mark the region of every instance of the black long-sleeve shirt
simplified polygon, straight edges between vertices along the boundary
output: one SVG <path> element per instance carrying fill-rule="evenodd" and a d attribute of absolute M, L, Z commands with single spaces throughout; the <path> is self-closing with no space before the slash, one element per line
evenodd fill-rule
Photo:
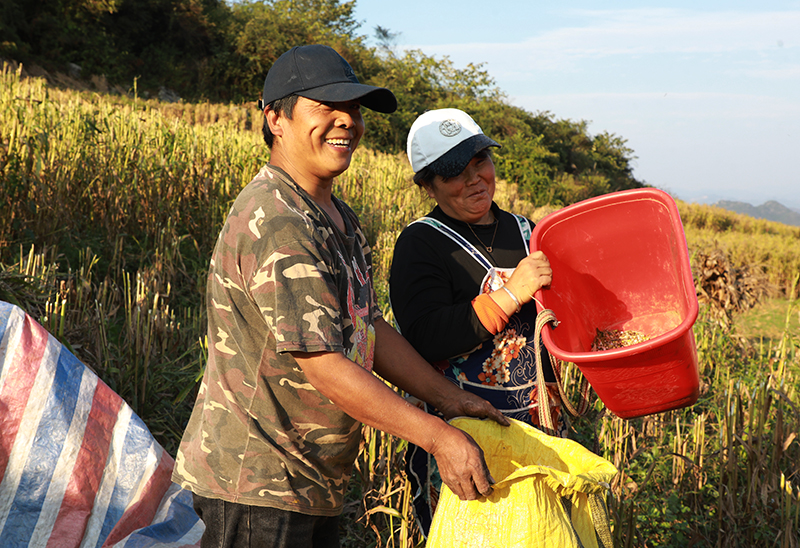
<path fill-rule="evenodd" d="M 491 333 L 481 324 L 471 304 L 472 300 L 479 295 L 480 285 L 487 271 L 455 242 L 429 225 L 418 223 L 404 229 L 396 243 L 390 277 L 390 295 L 393 311 L 403 335 L 427 361 L 434 362 L 467 353 L 491 337 Z M 470 225 L 447 216 L 438 206 L 428 215 L 450 227 L 470 242 L 496 267 L 513 268 L 527 255 L 526 246 L 514 216 L 492 203 L 492 210 L 500 225 Z M 496 228 L 492 254 L 486 251 L 484 245 L 490 245 Z"/>

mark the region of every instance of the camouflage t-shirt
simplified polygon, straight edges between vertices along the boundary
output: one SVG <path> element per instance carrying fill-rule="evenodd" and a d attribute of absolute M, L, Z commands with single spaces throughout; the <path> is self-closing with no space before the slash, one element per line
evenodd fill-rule
<path fill-rule="evenodd" d="M 209 357 L 198 397 L 178 452 L 173 478 L 175 482 L 202 496 L 251 505 L 272 507 L 314 515 L 337 515 L 341 511 L 343 496 L 360 442 L 361 424 L 344 413 L 312 386 L 290 352 L 339 351 L 369 371 L 372 367 L 375 337 L 374 320 L 380 315 L 371 283 L 371 252 L 353 210 L 334 197 L 346 224 L 346 234 L 342 233 L 299 186 L 277 167 L 265 166 L 237 197 L 220 234 L 211 260 L 207 292 Z"/>

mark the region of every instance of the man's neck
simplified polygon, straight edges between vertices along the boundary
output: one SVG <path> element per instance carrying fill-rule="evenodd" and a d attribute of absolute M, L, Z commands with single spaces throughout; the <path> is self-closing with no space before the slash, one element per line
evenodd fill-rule
<path fill-rule="evenodd" d="M 342 232 L 346 232 L 346 229 L 343 218 L 339 210 L 335 205 L 332 199 L 332 194 L 333 178 L 325 180 L 304 176 L 295 169 L 291 163 L 286 161 L 280 154 L 273 154 L 270 159 L 269 164 L 281 169 L 289 175 L 295 183 L 305 191 L 323 211 L 325 211 L 335 224 Z"/>
<path fill-rule="evenodd" d="M 330 203 L 333 183 L 333 178 L 327 179 L 323 179 L 314 176 L 299 169 L 278 143 L 275 143 L 272 149 L 269 162 L 270 164 L 280 168 L 284 171 L 319 204 Z"/>

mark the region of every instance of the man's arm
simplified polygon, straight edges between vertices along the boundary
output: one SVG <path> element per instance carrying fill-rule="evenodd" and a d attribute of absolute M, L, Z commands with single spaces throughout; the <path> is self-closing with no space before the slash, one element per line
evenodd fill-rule
<path fill-rule="evenodd" d="M 423 411 L 406 401 L 379 379 L 338 352 L 292 353 L 311 384 L 341 409 L 355 419 L 419 446 L 435 456 L 443 480 L 461 500 L 472 500 L 492 493 L 491 480 L 481 450 L 468 434 Z M 389 325 L 380 319 L 376 324 L 376 342 L 375 369 L 384 378 L 435 406 L 447 416 L 467 415 L 492 418 L 503 424 L 508 424 L 507 420 L 485 400 L 461 390 L 439 374 L 413 350 L 411 346 Z"/>
<path fill-rule="evenodd" d="M 383 319 L 378 319 L 375 323 L 376 338 L 375 361 L 374 369 L 380 376 L 396 386 L 435 407 L 448 419 L 458 416 L 466 416 L 489 418 L 503 425 L 509 425 L 508 420 L 495 408 L 485 400 L 461 389 L 438 372 L 416 352 L 409 342 Z"/>

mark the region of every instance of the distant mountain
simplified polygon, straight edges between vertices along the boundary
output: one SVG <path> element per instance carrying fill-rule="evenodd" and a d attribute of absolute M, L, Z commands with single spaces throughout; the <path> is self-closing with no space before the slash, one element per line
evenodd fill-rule
<path fill-rule="evenodd" d="M 735 201 L 724 200 L 720 200 L 713 205 L 731 211 L 747 215 L 755 218 L 778 222 L 793 226 L 800 226 L 800 213 L 781 204 L 775 201 L 769 201 L 757 207 L 748 203 Z"/>

